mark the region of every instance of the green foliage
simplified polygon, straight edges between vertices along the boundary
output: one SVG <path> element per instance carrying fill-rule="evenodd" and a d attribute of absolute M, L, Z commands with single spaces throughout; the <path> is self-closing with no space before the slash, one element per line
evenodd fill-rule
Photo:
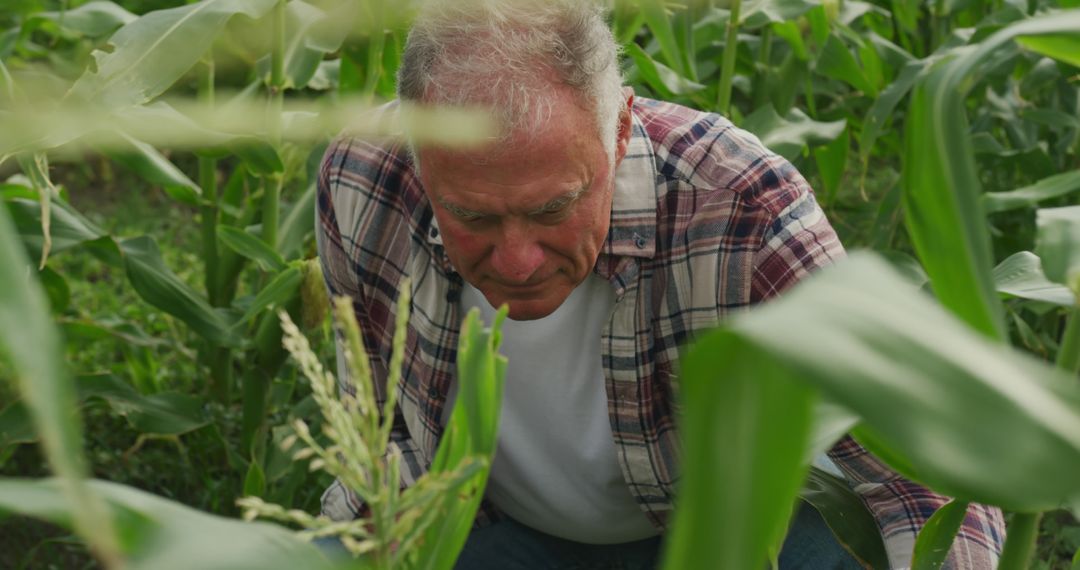
<path fill-rule="evenodd" d="M 831 268 L 782 299 L 734 319 L 698 343 L 683 365 L 683 389 L 687 395 L 684 425 L 688 459 L 683 492 L 694 497 L 690 507 L 679 510 L 670 543 L 673 553 L 692 552 L 699 557 L 743 556 L 744 567 L 760 566 L 777 543 L 773 528 L 782 529 L 799 486 L 799 450 L 807 441 L 795 401 L 810 385 L 863 419 L 855 434 L 861 442 L 907 476 L 955 497 L 1027 511 L 1054 508 L 1080 495 L 1080 482 L 1074 476 L 1080 464 L 1080 383 L 1049 366 L 1002 347 L 979 334 L 918 293 L 883 262 L 864 253 Z M 742 444 L 743 438 L 763 437 L 768 432 L 754 421 L 782 422 L 769 449 L 796 448 L 787 453 L 787 471 L 754 470 L 750 466 L 778 458 L 756 458 L 752 454 L 769 455 L 763 448 Z M 717 536 L 739 535 L 731 520 L 754 525 L 758 538 L 738 547 Z M 930 552 L 952 541 L 943 530 L 956 526 L 947 524 L 925 541 Z M 718 399 L 726 390 L 753 390 L 754 398 Z M 762 482 L 767 473 L 796 480 Z M 712 373 L 721 367 L 727 372 L 720 382 Z M 771 506 L 753 502 L 760 492 Z M 1029 485 L 1032 473 L 1039 473 L 1039 485 Z M 717 402 L 728 402 L 722 413 L 716 413 Z M 678 558 L 668 558 L 669 567 L 678 567 Z M 713 399 L 700 399 L 706 389 Z M 778 406 L 784 415 L 772 414 Z"/>
<path fill-rule="evenodd" d="M 731 351 L 732 363 L 753 353 L 773 364 L 723 364 L 736 372 L 722 382 L 685 379 L 686 393 L 731 394 L 723 415 L 703 400 L 687 399 L 686 444 L 702 451 L 687 457 L 684 508 L 669 543 L 668 561 L 707 560 L 737 568 L 758 566 L 778 548 L 796 494 L 813 503 L 846 546 L 875 568 L 882 564 L 861 512 L 833 482 L 804 465 L 849 429 L 896 468 L 941 492 L 1027 511 L 1054 508 L 1073 488 L 1067 473 L 1076 473 L 1075 389 L 1080 357 L 1076 214 L 1080 144 L 1077 7 L 1075 0 L 992 3 L 895 1 L 888 3 L 776 0 L 688 3 L 615 1 L 612 24 L 628 58 L 625 74 L 635 91 L 726 114 L 805 172 L 848 248 L 873 247 L 935 297 L 933 306 L 876 262 L 857 261 L 858 268 L 792 294 L 782 325 L 779 308 L 730 322 L 715 350 Z M 76 409 L 100 429 L 86 430 L 92 468 L 126 481 L 131 472 L 176 472 L 174 455 L 155 449 L 154 437 L 180 450 L 195 491 L 154 490 L 227 515 L 242 488 L 273 502 L 312 507 L 325 480 L 279 449 L 295 419 L 314 415 L 312 388 L 286 360 L 277 310 L 299 320 L 323 358 L 330 349 L 326 296 L 311 256 L 316 168 L 327 138 L 348 123 L 364 134 L 408 129 L 463 144 L 474 131 L 439 114 L 374 119 L 347 110 L 347 103 L 393 97 L 393 81 L 414 4 L 335 0 L 93 0 L 12 0 L 0 11 L 0 167 L 25 173 L 0 182 L 0 192 L 17 237 L 0 239 L 7 264 L 0 300 L 5 357 L 0 372 L 21 382 L 23 399 L 0 404 L 0 468 L 30 470 L 26 441 L 41 440 L 58 482 L 7 481 L 15 491 L 52 497 L 82 480 Z M 1065 511 L 1049 512 L 1037 550 L 1048 567 L 1070 565 L 1080 527 Z M 467 436 L 493 429 L 491 415 L 455 414 L 441 461 L 487 450 L 493 442 Z M 466 535 L 469 502 L 447 501 L 456 514 L 429 527 L 423 548 L 444 548 L 435 567 L 446 567 Z M 960 507 L 942 510 L 919 542 L 921 564 L 944 552 Z M 123 186 L 122 201 L 154 195 L 159 211 L 112 211 L 130 224 L 100 218 L 98 201 Z M 756 419 L 748 403 L 769 394 L 786 414 L 792 440 Z M 1038 516 L 1016 515 L 1008 564 L 1025 564 Z M 718 444 L 743 460 L 732 471 L 717 463 L 715 439 L 732 432 L 741 436 Z M 90 483 L 115 509 L 137 498 Z M 769 474 L 745 493 L 756 467 Z M 97 554 L 107 561 L 109 548 L 99 536 Z M 313 438 L 326 444 L 317 422 L 311 422 Z M 498 339 L 476 338 L 481 351 Z M 782 379 L 754 385 L 750 376 Z M 74 514 L 95 508 L 74 501 Z M 1010 341 L 1034 360 L 1004 346 Z"/>

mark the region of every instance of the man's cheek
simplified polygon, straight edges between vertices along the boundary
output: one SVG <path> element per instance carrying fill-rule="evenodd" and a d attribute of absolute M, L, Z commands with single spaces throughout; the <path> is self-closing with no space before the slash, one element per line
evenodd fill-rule
<path fill-rule="evenodd" d="M 475 258 L 483 254 L 484 247 L 482 238 L 471 232 L 452 227 L 444 229 L 443 241 L 449 253 L 471 263 L 476 261 Z"/>

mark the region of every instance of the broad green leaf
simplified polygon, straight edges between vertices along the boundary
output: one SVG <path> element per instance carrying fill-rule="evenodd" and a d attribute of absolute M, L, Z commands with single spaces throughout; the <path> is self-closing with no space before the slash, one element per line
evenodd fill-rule
<path fill-rule="evenodd" d="M 99 102 L 111 108 L 145 104 L 162 94 L 188 71 L 201 58 L 230 19 L 241 14 L 250 18 L 261 18 L 276 4 L 278 0 L 205 0 L 171 9 L 153 11 L 125 25 L 110 38 L 109 43 L 115 47 L 111 52 L 95 51 L 96 71 L 88 71 L 73 85 L 72 92 L 85 100 Z"/>
<path fill-rule="evenodd" d="M 1046 276 L 1051 281 L 1066 285 L 1080 300 L 1080 205 L 1058 208 L 1040 209 L 1036 211 L 1037 234 L 1036 254 L 1041 258 Z"/>
<path fill-rule="evenodd" d="M 639 7 L 646 23 L 660 47 L 660 51 L 668 65 L 674 68 L 680 76 L 695 80 L 695 75 L 690 55 L 678 42 L 672 24 L 672 20 L 666 12 L 663 0 L 641 0 Z"/>
<path fill-rule="evenodd" d="M 1080 191 L 1080 170 L 1074 170 L 1042 179 L 1028 186 L 1007 192 L 990 192 L 982 195 L 982 203 L 988 213 L 993 213 L 1023 208 L 1033 207 L 1042 201 L 1066 195 L 1076 191 Z"/>
<path fill-rule="evenodd" d="M 285 259 L 290 259 L 299 255 L 306 241 L 314 232 L 315 209 L 316 203 L 315 197 L 316 185 L 312 182 L 284 216 L 279 229 L 278 240 L 278 250 Z M 320 150 L 319 155 L 323 155 Z"/>
<path fill-rule="evenodd" d="M 114 412 L 123 417 L 135 431 L 144 434 L 167 435 L 181 435 L 207 425 L 210 421 L 203 415 L 201 399 L 185 394 L 166 392 L 149 395 L 141 395 L 127 383 L 110 374 L 81 375 L 77 380 L 77 387 L 80 399 L 99 398 L 107 402 Z"/>
<path fill-rule="evenodd" d="M 230 329 L 230 324 L 227 318 L 208 304 L 207 300 L 185 283 L 165 265 L 155 241 L 147 235 L 122 241 L 120 245 L 128 278 L 133 287 L 145 301 L 183 321 L 196 333 L 215 344 L 223 346 L 238 346 L 240 341 Z"/>
<path fill-rule="evenodd" d="M 815 71 L 823 75 L 846 83 L 871 98 L 877 98 L 877 88 L 871 82 L 855 58 L 852 51 L 842 42 L 836 34 L 831 33 L 817 60 Z"/>
<path fill-rule="evenodd" d="M 826 399 L 818 399 L 814 405 L 810 441 L 805 451 L 804 460 L 809 466 L 818 456 L 827 452 L 858 423 L 859 418 L 848 410 Z"/>
<path fill-rule="evenodd" d="M 880 136 L 899 102 L 907 95 L 926 66 L 926 62 L 922 60 L 916 60 L 907 64 L 900 73 L 879 95 L 871 106 L 864 119 L 862 131 L 859 136 L 859 143 L 860 157 L 864 165 L 867 164 L 875 143 Z"/>
<path fill-rule="evenodd" d="M 132 570 L 187 570 L 194 568 L 209 570 L 294 570 L 298 568 L 324 570 L 331 567 L 317 548 L 298 539 L 287 529 L 268 523 L 249 523 L 200 512 L 184 505 L 131 487 L 104 481 L 89 481 L 87 487 L 107 500 L 122 539 L 121 547 L 126 568 Z M 0 509 L 43 519 L 66 526 L 70 518 L 70 506 L 59 492 L 56 480 L 9 479 L 0 479 Z"/>
<path fill-rule="evenodd" d="M 129 148 L 106 148 L 105 155 L 128 168 L 150 183 L 161 186 L 170 196 L 182 203 L 192 206 L 198 206 L 202 192 L 200 187 L 189 178 L 173 163 L 154 147 L 127 135 L 120 135 L 121 139 L 130 145 Z"/>
<path fill-rule="evenodd" d="M 928 275 L 937 298 L 975 329 L 992 338 L 1004 339 L 1003 313 L 991 280 L 992 259 L 989 236 L 978 199 L 982 192 L 974 161 L 962 99 L 953 85 L 949 65 L 938 65 L 915 87 L 905 127 L 905 159 L 903 165 L 904 209 L 907 228 L 915 249 Z"/>
<path fill-rule="evenodd" d="M 65 339 L 72 341 L 94 341 L 106 338 L 114 338 L 129 346 L 140 347 L 154 347 L 169 344 L 166 340 L 150 336 L 132 323 L 113 318 L 100 318 L 95 320 L 85 319 L 59 318 L 58 323 L 62 328 Z"/>
<path fill-rule="evenodd" d="M 244 160 L 247 167 L 255 174 L 266 175 L 281 172 L 284 168 L 282 161 L 276 150 L 266 141 L 254 136 L 240 135 L 208 128 L 164 102 L 156 102 L 149 105 L 135 107 L 114 111 L 114 115 L 126 123 L 152 124 L 157 129 L 170 134 L 159 139 L 156 144 L 168 146 L 169 138 L 173 138 L 180 147 L 189 147 L 195 145 L 201 147 L 216 147 L 219 154 L 234 153 Z M 246 107 L 247 112 L 252 108 Z"/>
<path fill-rule="evenodd" d="M 963 501 L 953 500 L 940 508 L 928 519 L 917 537 L 911 566 L 912 570 L 936 570 L 942 567 L 958 531 L 966 515 L 968 503 Z"/>
<path fill-rule="evenodd" d="M 507 360 L 497 352 L 501 341 L 499 329 L 508 309 L 501 307 L 490 328 L 483 328 L 476 308 L 467 313 L 461 328 L 458 353 L 458 377 L 471 380 L 460 384 L 460 390 L 431 467 L 433 474 L 451 472 L 468 460 L 485 463 L 460 492 L 448 495 L 444 501 L 446 511 L 429 526 L 418 550 L 419 570 L 451 570 L 467 539 L 482 498 L 490 468 L 490 461 L 495 449 Z"/>
<path fill-rule="evenodd" d="M 728 321 L 727 326 L 708 338 L 731 339 L 709 347 L 728 356 L 722 369 L 752 372 L 767 363 L 767 372 L 810 383 L 831 399 L 860 416 L 863 422 L 856 433 L 870 436 L 872 450 L 898 470 L 944 494 L 1019 511 L 1045 510 L 1080 495 L 1080 389 L 1080 384 L 1058 370 L 976 333 L 901 279 L 886 263 L 870 254 L 858 254 L 823 271 L 781 298 Z M 1032 485 L 1031 473 L 1039 473 L 1038 484 Z"/>
<path fill-rule="evenodd" d="M 832 203 L 838 191 L 842 177 L 846 169 L 847 158 L 850 145 L 850 139 L 849 130 L 845 128 L 842 134 L 833 141 L 825 145 L 815 148 L 813 153 L 823 185 L 822 191 L 823 203 L 828 204 Z"/>
<path fill-rule="evenodd" d="M 815 467 L 811 467 L 806 479 L 799 493 L 799 497 L 817 510 L 838 540 L 847 550 L 867 568 L 889 568 L 888 557 L 876 522 L 859 497 L 850 488 L 845 480 Z"/>
<path fill-rule="evenodd" d="M 820 0 L 749 0 L 742 8 L 742 16 L 740 20 L 740 27 L 747 30 L 753 30 L 770 23 L 792 22 L 797 19 L 811 9 L 821 4 Z"/>
<path fill-rule="evenodd" d="M 285 262 L 277 252 L 261 239 L 239 228 L 220 224 L 217 228 L 217 237 L 220 242 L 240 255 L 256 262 L 263 271 L 272 272 L 279 272 L 285 269 Z"/>
<path fill-rule="evenodd" d="M 677 72 L 654 60 L 640 47 L 632 43 L 627 46 L 626 50 L 634 61 L 641 78 L 654 90 L 663 97 L 670 98 L 687 95 L 704 90 L 705 86 L 682 76 Z"/>
<path fill-rule="evenodd" d="M 893 269 L 897 271 L 905 280 L 918 287 L 922 287 L 927 284 L 929 280 L 923 269 L 917 260 L 907 253 L 895 250 L 884 250 L 875 252 L 889 262 Z"/>
<path fill-rule="evenodd" d="M 102 236 L 101 230 L 61 201 L 57 200 L 51 203 L 50 220 L 51 252 L 58 253 Z M 14 219 L 17 230 L 23 244 L 34 258 L 40 258 L 44 246 L 41 222 L 41 207 L 40 202 L 22 199 L 7 200 L 8 209 Z"/>
<path fill-rule="evenodd" d="M 1048 279 L 1043 271 L 1041 259 L 1032 252 L 1022 251 L 1010 256 L 993 269 L 993 279 L 997 291 L 1008 296 L 1045 302 L 1061 306 L 1072 306 L 1078 303 L 1070 289 Z"/>
<path fill-rule="evenodd" d="M 1075 30 L 1069 35 L 1046 35 L 1023 37 L 1017 38 L 1017 43 L 1026 48 L 1041 54 L 1069 64 L 1075 67 L 1080 67 L 1080 31 Z"/>
<path fill-rule="evenodd" d="M 266 476 L 258 460 L 251 461 L 244 481 L 243 490 L 243 496 L 249 496 L 262 497 L 266 489 Z"/>
<path fill-rule="evenodd" d="M 0 450 L 12 445 L 37 441 L 32 418 L 22 402 L 13 402 L 0 410 Z"/>
<path fill-rule="evenodd" d="M 803 457 L 810 435 L 813 393 L 805 384 L 792 377 L 777 361 L 729 329 L 720 329 L 697 341 L 681 362 L 680 388 L 684 411 L 680 427 L 683 459 L 678 508 L 665 544 L 664 568 L 764 568 L 770 552 L 779 552 L 799 489 L 808 466 Z"/>
<path fill-rule="evenodd" d="M 341 2 L 337 10 L 325 11 L 316 6 L 301 0 L 293 0 L 286 5 L 286 42 L 284 58 L 284 70 L 287 88 L 301 89 L 309 85 L 327 54 L 339 50 L 349 30 L 347 23 L 355 18 L 351 13 L 343 13 L 343 9 L 355 8 Z M 261 75 L 269 74 L 270 61 L 268 57 L 260 61 L 258 68 Z"/>
<path fill-rule="evenodd" d="M 46 266 L 39 271 L 38 275 L 48 299 L 51 312 L 55 315 L 61 314 L 68 308 L 71 298 L 71 292 L 66 280 L 57 272 Z"/>
<path fill-rule="evenodd" d="M 764 146 L 790 160 L 798 156 L 804 146 L 829 143 L 841 135 L 845 129 L 846 121 L 819 122 L 813 120 L 798 109 L 793 109 L 784 117 L 780 117 L 770 105 L 765 105 L 746 117 L 741 127 L 758 136 Z"/>
<path fill-rule="evenodd" d="M 891 18 L 891 13 L 887 10 L 874 4 L 857 0 L 849 0 L 838 4 L 839 11 L 836 17 L 837 21 L 845 27 L 849 27 L 859 19 L 868 14 L 875 14 L 884 18 Z"/>
<path fill-rule="evenodd" d="M 1005 27 L 979 43 L 954 52 L 954 56 L 931 67 L 915 88 L 905 130 L 905 161 L 904 165 L 905 211 L 909 233 L 921 260 L 931 278 L 934 293 L 943 304 L 980 332 L 996 339 L 1005 338 L 1004 318 L 991 278 L 992 254 L 979 199 L 982 192 L 969 135 L 964 96 L 973 86 L 979 71 L 994 63 L 998 50 L 1019 36 L 1037 36 L 1073 33 L 1080 29 L 1080 9 L 1039 15 Z M 1049 260 L 1043 255 L 1044 268 Z"/>
<path fill-rule="evenodd" d="M 79 419 L 75 406 L 75 391 L 63 357 L 63 344 L 51 320 L 45 297 L 27 258 L 18 244 L 16 234 L 6 211 L 0 208 L 0 347 L 13 373 L 12 381 L 27 406 L 41 440 L 44 453 L 53 472 L 59 475 L 61 492 L 71 506 L 76 530 L 97 548 L 107 562 L 114 559 L 116 551 L 115 537 L 108 519 L 101 520 L 103 508 L 96 496 L 86 489 L 82 481 L 87 471 L 83 456 Z"/>
<path fill-rule="evenodd" d="M 27 24 L 32 24 L 35 20 L 50 21 L 62 28 L 73 31 L 88 37 L 95 38 L 102 37 L 137 19 L 138 17 L 114 2 L 102 0 L 95 0 L 70 10 L 41 12 L 30 16 L 27 20 Z"/>
<path fill-rule="evenodd" d="M 802 32 L 797 22 L 793 21 L 785 21 L 772 24 L 771 28 L 774 34 L 783 39 L 790 45 L 796 57 L 801 61 L 806 61 L 810 58 L 806 45 L 802 37 Z"/>
<path fill-rule="evenodd" d="M 271 307 L 283 307 L 298 294 L 303 278 L 303 273 L 301 268 L 294 264 L 287 267 L 272 279 L 257 295 L 234 325 L 234 329 L 245 325 L 265 309 Z"/>
<path fill-rule="evenodd" d="M 875 47 L 881 60 L 891 66 L 900 69 L 916 59 L 913 55 L 891 41 L 875 33 L 870 32 L 867 36 L 868 42 Z"/>

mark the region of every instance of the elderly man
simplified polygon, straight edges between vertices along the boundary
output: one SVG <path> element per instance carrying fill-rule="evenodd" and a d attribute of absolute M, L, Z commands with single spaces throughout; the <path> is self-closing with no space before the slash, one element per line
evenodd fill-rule
<path fill-rule="evenodd" d="M 395 442 L 407 465 L 404 484 L 412 482 L 431 461 L 456 391 L 455 356 L 461 315 L 476 306 L 489 317 L 503 304 L 509 307 L 503 345 L 510 362 L 498 445 L 480 524 L 471 534 L 458 568 L 651 568 L 673 504 L 678 470 L 673 387 L 678 348 L 732 312 L 769 299 L 844 253 L 804 179 L 790 164 L 720 116 L 638 97 L 621 87 L 616 44 L 597 6 L 573 0 L 543 2 L 446 0 L 427 4 L 410 33 L 399 76 L 399 99 L 428 105 L 487 105 L 503 127 L 501 136 L 479 149 L 464 150 L 340 139 L 327 150 L 319 181 L 318 247 L 331 294 L 352 296 L 378 378 L 384 380 L 393 326 L 393 306 L 403 278 L 411 275 L 414 291 Z M 915 532 L 945 499 L 897 476 L 848 438 L 830 452 L 877 518 L 894 566 L 909 565 Z M 780 558 L 782 568 L 856 568 L 813 510 L 800 510 Z M 988 568 L 995 562 L 1003 533 L 1000 512 L 973 505 L 951 556 L 955 567 Z M 336 483 L 323 496 L 323 513 L 338 519 L 355 517 L 362 507 L 349 490 Z"/>

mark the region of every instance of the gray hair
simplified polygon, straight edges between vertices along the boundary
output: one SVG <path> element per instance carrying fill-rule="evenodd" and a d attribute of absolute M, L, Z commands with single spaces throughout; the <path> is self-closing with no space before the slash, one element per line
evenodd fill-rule
<path fill-rule="evenodd" d="M 455 106 L 487 105 L 504 128 L 502 141 L 518 133 L 530 133 L 543 125 L 551 115 L 556 85 L 561 84 L 572 88 L 584 108 L 594 110 L 596 127 L 608 157 L 613 159 L 619 116 L 625 101 L 622 95 L 622 80 L 618 65 L 619 48 L 604 18 L 604 8 L 593 0 L 426 0 L 409 34 L 398 75 L 398 96 L 402 101 Z"/>

